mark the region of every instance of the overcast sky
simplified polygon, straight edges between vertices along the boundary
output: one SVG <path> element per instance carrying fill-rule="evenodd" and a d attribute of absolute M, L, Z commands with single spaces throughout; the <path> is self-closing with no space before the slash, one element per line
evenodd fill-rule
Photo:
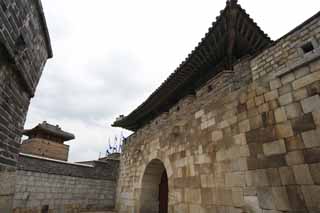
<path fill-rule="evenodd" d="M 59 124 L 65 130 L 76 134 L 76 139 L 69 142 L 70 148 L 69 161 L 77 161 L 97 159 L 100 152 L 104 153 L 107 146 L 109 137 L 114 140 L 115 135 L 120 135 L 121 130 L 110 126 L 117 116 L 121 114 L 127 115 L 146 99 L 176 68 L 199 42 L 225 5 L 225 0 L 110 0 L 42 0 L 51 39 L 54 57 L 48 61 L 37 89 L 36 96 L 32 100 L 26 123 L 26 128 L 31 128 L 44 120 L 54 124 Z M 316 13 L 320 8 L 320 0 L 270 0 L 266 1 L 248 0 L 239 0 L 241 5 L 267 34 L 274 40 L 280 37 Z M 123 131 L 124 135 L 129 136 L 129 132 Z"/>

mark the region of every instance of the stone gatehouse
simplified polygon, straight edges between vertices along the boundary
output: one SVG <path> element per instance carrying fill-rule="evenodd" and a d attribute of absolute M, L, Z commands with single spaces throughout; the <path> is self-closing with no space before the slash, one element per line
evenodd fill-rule
<path fill-rule="evenodd" d="M 320 212 L 320 49 L 320 12 L 275 42 L 264 33 L 235 0 L 230 0 L 199 44 L 159 88 L 144 102 L 127 116 L 120 117 L 113 125 L 135 131 L 127 140 L 121 157 L 117 196 L 117 209 L 119 213 L 159 213 L 173 212 L 177 213 L 246 212 L 272 213 L 277 212 Z"/>

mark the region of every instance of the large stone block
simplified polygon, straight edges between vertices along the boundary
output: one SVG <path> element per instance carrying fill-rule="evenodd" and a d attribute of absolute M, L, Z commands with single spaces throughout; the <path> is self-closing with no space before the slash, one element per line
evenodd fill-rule
<path fill-rule="evenodd" d="M 274 90 L 280 88 L 282 86 L 281 82 L 279 78 L 277 78 L 271 81 L 270 82 L 270 86 L 271 90 Z"/>
<path fill-rule="evenodd" d="M 306 99 L 301 100 L 301 103 L 303 110 L 304 113 L 307 113 L 319 110 L 320 108 L 320 96 L 318 95 L 314 95 L 314 96 L 306 98 Z"/>
<path fill-rule="evenodd" d="M 281 140 L 277 141 L 266 143 L 263 144 L 263 151 L 266 156 L 281 154 L 286 153 L 286 148 L 284 140 Z"/>
<path fill-rule="evenodd" d="M 200 189 L 190 188 L 185 188 L 185 195 L 184 193 L 185 200 L 186 202 L 196 204 L 201 204 L 202 199 L 201 195 L 201 191 Z"/>
<path fill-rule="evenodd" d="M 282 107 L 280 108 L 279 108 L 274 111 L 275 117 L 276 122 L 278 123 L 285 122 L 287 120 L 287 116 L 285 111 L 283 107 Z"/>
<path fill-rule="evenodd" d="M 246 132 L 246 137 L 247 143 L 262 143 L 274 141 L 278 139 L 277 137 L 277 133 L 275 128 L 273 127 L 265 127 L 267 128 L 262 128 L 254 130 L 252 130 L 248 132 Z"/>
<path fill-rule="evenodd" d="M 267 102 L 277 99 L 279 97 L 278 90 L 273 90 L 269 92 L 264 94 L 264 95 L 266 102 Z"/>
<path fill-rule="evenodd" d="M 308 97 L 308 92 L 306 88 L 302 88 L 293 92 L 293 97 L 294 101 L 299 101 L 307 97 Z"/>
<path fill-rule="evenodd" d="M 278 169 L 279 168 L 269 168 L 268 170 L 267 168 L 267 173 L 268 181 L 271 187 L 272 186 L 280 186 L 282 185 L 280 175 Z"/>
<path fill-rule="evenodd" d="M 207 205 L 211 205 L 213 204 L 212 195 L 213 197 L 212 190 L 211 188 L 207 188 L 205 189 L 201 189 L 201 192 L 202 204 Z"/>
<path fill-rule="evenodd" d="M 247 171 L 245 174 L 246 185 L 249 186 L 270 186 L 267 174 L 267 171 L 263 169 L 259 169 L 261 170 L 257 170 Z"/>
<path fill-rule="evenodd" d="M 320 185 L 320 163 L 315 163 L 317 164 L 310 164 L 309 166 L 311 175 L 314 182 L 316 184 Z"/>
<path fill-rule="evenodd" d="M 304 200 L 302 191 L 300 187 L 296 186 L 287 186 L 286 188 L 289 200 L 290 206 L 290 210 L 292 210 L 294 212 L 305 212 L 307 211 L 306 204 Z"/>
<path fill-rule="evenodd" d="M 315 129 L 316 127 L 311 113 L 307 113 L 309 114 L 304 114 L 304 115 L 292 120 L 292 127 L 295 134 Z"/>
<path fill-rule="evenodd" d="M 288 152 L 286 156 L 286 161 L 289 166 L 294 165 L 303 164 L 304 162 L 304 156 L 303 151 L 295 151 L 291 152 Z"/>
<path fill-rule="evenodd" d="M 286 138 L 290 137 L 294 135 L 293 132 L 292 127 L 290 122 L 286 122 L 286 123 L 277 124 L 276 127 L 276 134 L 278 138 Z"/>
<path fill-rule="evenodd" d="M 262 209 L 276 209 L 275 202 L 273 194 L 272 189 L 271 187 L 258 187 L 257 190 L 258 195 L 259 205 Z"/>
<path fill-rule="evenodd" d="M 312 149 L 307 149 L 303 150 L 305 162 L 309 164 L 313 163 L 317 163 L 320 162 L 320 148 L 310 148 Z"/>
<path fill-rule="evenodd" d="M 308 186 L 301 186 L 302 191 L 303 193 L 304 199 L 307 205 L 308 210 L 309 210 L 312 212 L 319 212 L 320 210 L 320 186 L 318 185 L 310 185 Z"/>
<path fill-rule="evenodd" d="M 284 106 L 289 104 L 293 102 L 293 97 L 291 93 L 287 93 L 279 97 L 279 102 L 281 106 Z"/>
<path fill-rule="evenodd" d="M 239 124 L 239 129 L 240 133 L 244 133 L 250 131 L 250 124 L 249 120 L 243 120 L 245 121 L 241 121 Z"/>
<path fill-rule="evenodd" d="M 302 114 L 302 109 L 300 103 L 294 103 L 287 105 L 283 108 L 285 108 L 286 115 L 288 119 L 293 119 L 302 115 L 303 113 Z"/>
<path fill-rule="evenodd" d="M 320 127 L 320 109 L 317 111 L 312 112 L 313 118 L 314 121 L 317 126 Z"/>
<path fill-rule="evenodd" d="M 243 188 L 241 187 L 235 187 L 233 188 L 232 189 L 232 195 L 233 205 L 236 207 L 241 207 L 245 205 L 244 201 L 244 197 Z"/>
<path fill-rule="evenodd" d="M 286 147 L 288 151 L 300 150 L 305 148 L 305 146 L 303 142 L 302 137 L 300 135 L 296 135 L 292 137 L 290 137 L 285 139 Z"/>
<path fill-rule="evenodd" d="M 286 211 L 290 210 L 290 205 L 289 200 L 288 193 L 285 187 L 272 187 L 272 194 L 276 210 Z"/>
<path fill-rule="evenodd" d="M 320 128 L 318 128 L 318 129 L 305 132 L 302 133 L 302 136 L 305 147 L 308 148 L 319 147 L 320 145 L 320 139 L 319 141 L 320 135 Z"/>
<path fill-rule="evenodd" d="M 294 81 L 292 84 L 294 90 L 297 90 L 303 87 L 305 87 L 310 84 L 319 80 L 320 80 L 320 72 L 318 71 L 319 72 L 315 72 L 301 78 Z"/>
<path fill-rule="evenodd" d="M 283 185 L 292 185 L 296 184 L 294 173 L 292 169 L 292 167 L 281 167 L 280 169 L 279 167 L 280 178 L 281 176 L 281 181 Z"/>
<path fill-rule="evenodd" d="M 297 183 L 298 184 L 307 185 L 314 184 L 313 181 L 309 168 L 310 167 L 306 164 L 301 164 L 303 165 L 297 165 L 293 166 L 293 168 L 295 179 Z"/>

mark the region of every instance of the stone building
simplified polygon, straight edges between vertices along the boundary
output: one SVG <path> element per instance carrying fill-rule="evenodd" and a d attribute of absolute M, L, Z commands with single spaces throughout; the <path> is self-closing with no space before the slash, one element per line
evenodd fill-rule
<path fill-rule="evenodd" d="M 226 6 L 199 44 L 157 90 L 152 93 L 147 100 L 128 115 L 116 120 L 113 126 L 124 128 L 135 132 L 126 140 L 120 160 L 120 172 L 117 190 L 117 209 L 119 213 L 159 213 L 173 212 L 177 213 L 246 212 L 268 213 L 279 212 L 320 212 L 320 49 L 320 13 L 318 13 L 276 41 L 272 41 L 258 26 L 241 7 L 236 0 L 228 0 Z"/>
<path fill-rule="evenodd" d="M 63 131 L 58 125 L 54 126 L 44 121 L 44 122 L 31 129 L 22 131 L 24 132 L 22 133 L 30 138 L 23 141 L 21 145 L 20 151 L 23 153 L 36 155 L 59 160 L 67 161 L 69 152 L 69 145 L 64 144 L 65 141 L 73 140 L 75 138 L 73 134 L 68 132 Z"/>
<path fill-rule="evenodd" d="M 10 212 L 14 190 L 14 178 L 11 177 L 11 170 L 16 169 L 20 141 L 30 100 L 34 95 L 35 91 L 47 59 L 52 57 L 52 52 L 47 27 L 40 0 L 0 0 L 0 181 L 0 212 Z"/>

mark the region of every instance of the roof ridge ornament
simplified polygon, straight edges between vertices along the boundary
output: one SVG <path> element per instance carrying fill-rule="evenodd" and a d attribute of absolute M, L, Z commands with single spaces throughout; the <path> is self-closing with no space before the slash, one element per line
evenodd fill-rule
<path fill-rule="evenodd" d="M 227 3 L 228 6 L 234 6 L 238 5 L 238 0 L 228 0 Z"/>

